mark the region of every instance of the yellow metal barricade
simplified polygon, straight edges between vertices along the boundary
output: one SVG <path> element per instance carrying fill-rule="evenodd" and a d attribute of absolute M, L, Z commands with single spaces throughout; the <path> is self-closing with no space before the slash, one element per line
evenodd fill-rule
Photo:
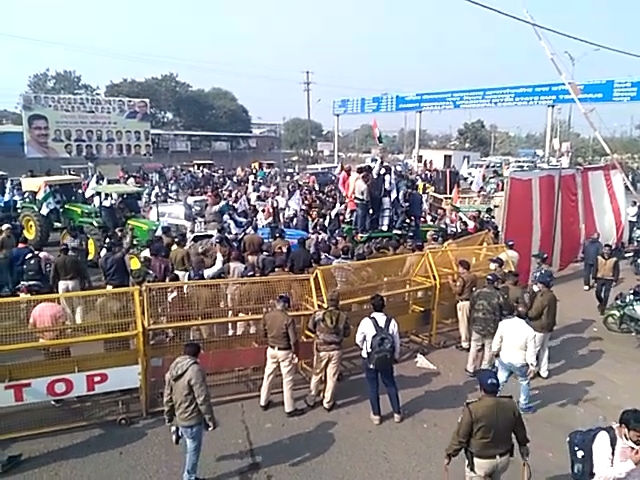
<path fill-rule="evenodd" d="M 2 420 L 1 439 L 68 428 L 117 418 L 125 424 L 130 416 L 140 414 L 140 366 L 138 361 L 142 347 L 139 343 L 139 334 L 142 328 L 137 288 L 118 289 L 69 293 L 62 295 L 41 295 L 34 297 L 9 298 L 0 300 L 0 373 L 4 386 L 0 401 Z"/>
<path fill-rule="evenodd" d="M 484 231 L 470 235 L 454 240 L 445 243 L 445 246 L 467 247 L 476 246 L 492 245 L 495 244 L 492 233 L 488 231 Z"/>
<path fill-rule="evenodd" d="M 290 314 L 296 321 L 299 333 L 303 332 L 304 324 L 315 308 L 312 279 L 310 275 L 277 275 L 266 278 L 219 280 L 186 283 L 152 284 L 145 286 L 143 290 L 147 342 L 147 399 L 150 412 L 161 408 L 165 374 L 173 360 L 181 354 L 184 343 L 193 340 L 202 344 L 203 352 L 200 361 L 206 370 L 213 398 L 227 398 L 257 393 L 260 387 L 265 359 L 266 341 L 261 323 L 262 315 L 273 307 L 274 302 L 280 294 L 287 294 L 291 300 Z M 307 359 L 311 354 L 310 343 L 301 345 L 300 359 Z"/>
<path fill-rule="evenodd" d="M 435 343 L 438 335 L 457 331 L 456 299 L 452 288 L 452 284 L 458 271 L 457 262 L 464 259 L 471 263 L 471 272 L 478 276 L 479 285 L 482 285 L 484 277 L 490 273 L 489 260 L 506 252 L 506 247 L 502 245 L 488 245 L 466 246 L 459 247 L 453 242 L 440 249 L 432 249 L 427 252 L 432 264 L 438 286 L 437 291 L 436 307 L 433 312 L 433 318 L 431 334 L 431 341 Z"/>

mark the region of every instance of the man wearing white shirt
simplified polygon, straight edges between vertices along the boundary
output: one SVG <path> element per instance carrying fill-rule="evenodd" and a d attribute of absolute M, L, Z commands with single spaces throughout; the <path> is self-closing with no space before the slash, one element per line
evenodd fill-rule
<path fill-rule="evenodd" d="M 506 271 L 517 271 L 518 264 L 520 259 L 520 255 L 514 248 L 515 243 L 511 239 L 505 242 L 506 247 L 506 251 L 498 255 L 505 263 Z"/>
<path fill-rule="evenodd" d="M 639 209 L 637 201 L 632 200 L 629 207 L 627 209 L 627 217 L 629 228 L 628 240 L 627 244 L 631 244 L 633 239 L 633 231 L 637 225 L 638 219 Z"/>
<path fill-rule="evenodd" d="M 373 313 L 361 320 L 357 330 L 355 340 L 361 351 L 363 367 L 368 386 L 369 401 L 371 408 L 371 420 L 376 425 L 381 424 L 381 412 L 379 392 L 379 377 L 385 386 L 393 412 L 394 421 L 399 424 L 402 420 L 399 396 L 394 374 L 393 362 L 386 368 L 377 368 L 370 365 L 369 358 L 372 348 L 372 340 L 379 333 L 373 323 L 375 321 L 381 330 L 388 326 L 387 331 L 393 338 L 394 344 L 394 358 L 395 362 L 399 361 L 400 349 L 400 339 L 398 325 L 395 319 L 389 317 L 384 313 L 385 301 L 381 295 L 375 293 L 370 300 Z"/>
<path fill-rule="evenodd" d="M 502 389 L 513 374 L 520 384 L 520 395 L 518 403 L 519 408 L 522 413 L 531 413 L 533 409 L 530 403 L 530 380 L 536 372 L 537 355 L 535 331 L 528 323 L 524 314 L 520 312 L 515 316 L 510 316 L 505 318 L 498 324 L 498 328 L 492 342 L 491 348 L 494 356 L 499 356 L 497 363 L 498 369 L 498 379 Z"/>
<path fill-rule="evenodd" d="M 615 434 L 615 446 L 608 432 L 605 428 L 595 436 L 592 446 L 592 453 L 593 475 L 594 480 L 610 480 L 617 479 L 640 480 L 640 409 L 628 409 L 621 413 L 618 424 L 612 427 Z"/>

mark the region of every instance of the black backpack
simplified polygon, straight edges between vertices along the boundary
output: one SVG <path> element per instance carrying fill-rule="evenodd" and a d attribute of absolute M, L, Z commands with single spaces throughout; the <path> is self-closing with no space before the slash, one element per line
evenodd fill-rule
<path fill-rule="evenodd" d="M 32 252 L 28 254 L 25 258 L 23 266 L 23 280 L 29 282 L 38 282 L 43 280 L 44 273 L 40 256 Z"/>
<path fill-rule="evenodd" d="M 369 317 L 369 319 L 375 328 L 376 332 L 371 341 L 371 347 L 368 356 L 368 361 L 371 366 L 378 370 L 387 369 L 393 365 L 395 355 L 395 341 L 393 336 L 389 333 L 389 329 L 391 322 L 391 318 L 387 315 L 383 329 L 380 327 L 377 321 L 373 318 Z"/>
<path fill-rule="evenodd" d="M 594 478 L 593 465 L 593 453 L 592 449 L 593 443 L 597 435 L 603 431 L 607 432 L 610 438 L 612 453 L 615 453 L 615 449 L 617 442 L 617 436 L 614 427 L 611 426 L 607 427 L 597 427 L 585 430 L 577 430 L 570 433 L 567 439 L 571 469 L 571 480 L 590 480 Z"/>

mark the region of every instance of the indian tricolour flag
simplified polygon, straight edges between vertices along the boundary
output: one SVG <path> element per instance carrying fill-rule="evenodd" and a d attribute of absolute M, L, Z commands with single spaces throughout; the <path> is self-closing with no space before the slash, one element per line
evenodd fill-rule
<path fill-rule="evenodd" d="M 374 138 L 378 146 L 383 144 L 383 138 L 380 130 L 377 123 L 376 119 L 373 119 L 372 125 L 373 133 Z"/>
<path fill-rule="evenodd" d="M 55 203 L 53 198 L 53 194 L 49 187 L 45 184 L 43 184 L 38 191 L 36 195 L 36 198 L 41 205 L 40 214 L 46 216 L 49 212 L 58 207 Z"/>

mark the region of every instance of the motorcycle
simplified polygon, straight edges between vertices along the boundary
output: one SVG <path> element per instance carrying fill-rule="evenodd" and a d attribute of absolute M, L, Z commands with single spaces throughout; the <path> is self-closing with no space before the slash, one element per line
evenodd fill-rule
<path fill-rule="evenodd" d="M 603 320 L 603 324 L 606 329 L 614 333 L 628 334 L 632 334 L 640 337 L 640 296 L 638 290 L 634 289 L 627 292 L 621 292 L 615 297 L 613 302 L 606 310 Z"/>

